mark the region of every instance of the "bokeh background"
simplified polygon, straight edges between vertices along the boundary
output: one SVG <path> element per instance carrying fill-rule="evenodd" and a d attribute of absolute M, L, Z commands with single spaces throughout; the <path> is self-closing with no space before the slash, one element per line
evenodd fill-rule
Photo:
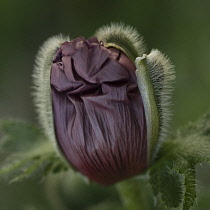
<path fill-rule="evenodd" d="M 136 27 L 146 40 L 148 52 L 153 48 L 157 48 L 169 56 L 176 67 L 177 77 L 176 88 L 174 96 L 174 118 L 172 124 L 172 131 L 184 125 L 189 121 L 193 121 L 209 110 L 210 100 L 210 0 L 204 0 L 141 0 L 137 1 L 115 0 L 98 1 L 94 0 L 36 0 L 20 1 L 10 0 L 0 0 L 0 36 L 1 40 L 0 57 L 1 62 L 0 69 L 0 118 L 16 118 L 36 122 L 37 118 L 34 108 L 31 95 L 32 88 L 32 81 L 31 76 L 34 63 L 34 58 L 39 47 L 48 37 L 60 33 L 69 34 L 72 39 L 80 36 L 91 37 L 97 28 L 112 21 L 121 21 Z M 88 186 L 80 178 L 73 176 L 65 177 L 65 183 L 60 183 L 61 177 L 51 177 L 44 181 L 36 180 L 30 180 L 23 182 L 9 185 L 4 182 L 0 183 L 0 210 L 7 210 L 13 209 L 20 210 L 34 210 L 69 209 L 73 210 L 94 209 L 93 204 L 98 204 L 98 209 L 103 209 L 103 202 L 111 202 L 115 209 L 120 208 L 119 203 L 119 198 L 113 187 L 105 188 L 95 185 Z M 208 166 L 198 168 L 200 198 L 195 209 L 210 209 L 210 170 Z M 63 195 L 64 201 L 56 194 Z"/>

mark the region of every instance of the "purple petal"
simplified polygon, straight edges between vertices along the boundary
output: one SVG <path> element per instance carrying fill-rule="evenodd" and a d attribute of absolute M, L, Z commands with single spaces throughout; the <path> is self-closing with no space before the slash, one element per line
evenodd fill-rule
<path fill-rule="evenodd" d="M 90 179 L 104 185 L 111 184 L 138 174 L 145 170 L 147 166 L 147 144 L 146 133 L 147 133 L 145 116 L 142 98 L 137 85 L 135 73 L 135 66 L 131 60 L 122 52 L 114 48 L 107 49 L 94 37 L 87 40 L 81 37 L 69 42 L 63 43 L 57 52 L 53 61 L 51 75 L 52 98 L 55 130 L 58 144 L 63 154 L 72 166 Z"/>

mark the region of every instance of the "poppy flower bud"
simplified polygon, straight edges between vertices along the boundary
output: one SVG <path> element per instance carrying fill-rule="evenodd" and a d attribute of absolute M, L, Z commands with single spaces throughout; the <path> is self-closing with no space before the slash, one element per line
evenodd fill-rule
<path fill-rule="evenodd" d="M 79 171 L 91 180 L 105 185 L 112 184 L 119 181 L 142 173 L 153 161 L 164 135 L 168 119 L 168 103 L 170 99 L 168 95 L 171 91 L 170 83 L 174 80 L 173 70 L 168 60 L 159 51 L 154 50 L 148 55 L 143 55 L 144 47 L 142 40 L 134 29 L 121 25 L 111 25 L 97 31 L 96 36 L 89 39 L 80 37 L 71 41 L 62 37 L 55 37 L 51 39 L 42 47 L 37 60 L 34 76 L 35 84 L 37 88 L 35 98 L 40 119 L 47 135 L 55 142 L 63 156 L 75 170 Z"/>

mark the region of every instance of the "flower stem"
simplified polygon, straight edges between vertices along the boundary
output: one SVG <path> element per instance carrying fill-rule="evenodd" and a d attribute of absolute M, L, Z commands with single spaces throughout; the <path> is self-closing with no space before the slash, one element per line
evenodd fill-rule
<path fill-rule="evenodd" d="M 125 210 L 148 210 L 150 209 L 149 205 L 147 201 L 148 201 L 147 197 L 147 193 L 145 189 L 145 181 L 140 179 L 131 179 L 123 182 L 118 183 L 116 186 L 123 204 Z"/>

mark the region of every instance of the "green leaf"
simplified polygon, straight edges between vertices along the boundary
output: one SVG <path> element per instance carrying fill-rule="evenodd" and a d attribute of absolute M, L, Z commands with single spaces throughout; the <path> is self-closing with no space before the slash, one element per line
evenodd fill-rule
<path fill-rule="evenodd" d="M 44 177 L 50 173 L 57 173 L 62 171 L 66 171 L 68 168 L 67 166 L 55 151 L 51 143 L 46 138 L 42 133 L 39 128 L 32 124 L 16 120 L 0 120 L 0 129 L 2 137 L 0 143 L 1 149 L 0 158 L 2 155 L 1 162 L 0 175 L 0 179 L 5 179 L 11 182 L 10 183 L 22 180 L 23 179 L 31 177 L 37 177 L 41 178 Z"/>
<path fill-rule="evenodd" d="M 184 128 L 178 131 L 167 141 L 163 142 L 163 144 L 158 155 L 158 158 L 155 163 L 150 170 L 150 182 L 152 186 L 153 191 L 156 196 L 160 195 L 161 198 L 167 207 L 180 207 L 182 206 L 184 210 L 188 210 L 194 206 L 196 198 L 196 189 L 195 170 L 194 168 L 196 164 L 206 162 L 210 162 L 210 114 L 205 114 L 201 119 L 194 123 L 190 123 Z"/>
<path fill-rule="evenodd" d="M 160 192 L 160 175 L 161 171 L 160 167 L 153 167 L 150 171 L 150 180 L 149 180 L 152 187 L 153 192 L 155 196 L 159 196 L 158 195 Z"/>
<path fill-rule="evenodd" d="M 152 168 L 150 172 L 150 183 L 152 186 L 153 192 L 155 196 L 156 196 L 160 195 L 162 202 L 168 207 L 172 208 L 176 208 L 180 206 L 182 202 L 184 193 L 184 176 L 179 172 L 178 168 L 174 163 L 165 161 L 160 164 L 159 164 Z"/>
<path fill-rule="evenodd" d="M 27 123 L 23 121 L 19 120 L 5 119 L 4 120 L 0 120 L 0 135 L 1 139 L 0 144 L 1 150 L 5 150 L 9 152 L 17 152 L 24 151 L 28 149 L 33 147 L 34 144 L 41 141 L 46 140 L 46 138 L 38 127 L 31 123 Z"/>
<path fill-rule="evenodd" d="M 183 210 L 188 210 L 192 208 L 190 207 L 193 207 L 195 203 L 196 199 L 196 186 L 195 173 L 195 169 L 196 168 L 192 167 L 188 169 L 185 174 L 185 190 L 184 199 Z"/>
<path fill-rule="evenodd" d="M 175 208 L 179 207 L 183 199 L 184 187 L 183 182 L 184 184 L 184 179 L 183 175 L 179 173 L 176 169 L 167 167 L 165 167 L 162 171 L 161 169 L 160 178 L 160 187 L 161 197 L 164 202 L 166 206 Z"/>

